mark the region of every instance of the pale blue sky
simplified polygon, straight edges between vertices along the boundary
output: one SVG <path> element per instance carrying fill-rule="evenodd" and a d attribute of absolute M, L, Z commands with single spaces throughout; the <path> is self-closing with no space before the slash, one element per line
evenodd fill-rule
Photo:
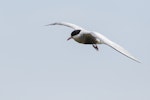
<path fill-rule="evenodd" d="M 150 100 L 150 59 L 149 55 L 150 47 L 149 45 L 150 41 L 150 0 L 90 0 L 73 0 L 75 1 L 67 0 L 23 0 L 25 1 L 17 0 L 1 0 L 0 3 L 0 77 L 0 100 Z M 83 27 L 92 31 L 96 31 L 101 33 L 122 46 L 143 62 L 141 64 L 133 61 L 115 51 L 109 47 L 103 45 L 99 45 L 100 50 L 98 53 L 92 46 L 88 45 L 79 44 L 72 40 L 67 42 L 66 40 L 70 35 L 72 29 L 60 26 L 45 27 L 44 25 L 58 21 L 65 21 L 73 23 Z"/>

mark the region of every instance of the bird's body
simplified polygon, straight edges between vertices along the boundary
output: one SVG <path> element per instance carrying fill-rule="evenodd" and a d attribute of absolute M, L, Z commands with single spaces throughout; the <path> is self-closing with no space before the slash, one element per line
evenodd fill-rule
<path fill-rule="evenodd" d="M 100 44 L 100 41 L 94 37 L 90 34 L 86 33 L 81 33 L 83 34 L 80 34 L 76 36 L 73 37 L 74 40 L 80 43 L 85 44 Z"/>
<path fill-rule="evenodd" d="M 68 40 L 70 39 L 74 39 L 76 42 L 84 44 L 91 44 L 97 51 L 98 49 L 97 43 L 98 44 L 105 44 L 111 47 L 117 51 L 121 53 L 129 58 L 138 62 L 141 62 L 129 53 L 129 52 L 119 45 L 113 42 L 109 39 L 107 38 L 103 35 L 97 32 L 89 31 L 86 30 L 74 24 L 69 23 L 65 22 L 59 22 L 57 23 L 48 24 L 48 26 L 51 25 L 61 25 L 69 27 L 74 29 L 75 30 L 71 33 L 71 37 L 68 38 Z"/>

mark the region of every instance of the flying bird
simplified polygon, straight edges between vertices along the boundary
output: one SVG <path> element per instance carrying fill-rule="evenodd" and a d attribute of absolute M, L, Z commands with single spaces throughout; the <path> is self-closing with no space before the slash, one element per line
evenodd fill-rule
<path fill-rule="evenodd" d="M 98 44 L 105 44 L 109 46 L 122 54 L 131 59 L 137 62 L 141 62 L 138 59 L 133 56 L 126 50 L 122 47 L 109 39 L 103 35 L 97 32 L 89 31 L 81 27 L 71 23 L 65 22 L 54 22 L 56 23 L 52 23 L 45 26 L 56 25 L 61 25 L 72 28 L 73 29 L 75 30 L 71 33 L 71 36 L 66 40 L 74 39 L 76 42 L 84 44 L 91 44 L 97 51 L 98 49 L 97 43 Z"/>

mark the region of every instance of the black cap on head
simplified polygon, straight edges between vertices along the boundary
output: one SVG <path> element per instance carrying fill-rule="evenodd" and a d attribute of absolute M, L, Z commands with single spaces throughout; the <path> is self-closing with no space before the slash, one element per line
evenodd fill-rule
<path fill-rule="evenodd" d="M 81 30 L 74 30 L 71 34 L 71 36 L 74 36 L 80 33 Z"/>

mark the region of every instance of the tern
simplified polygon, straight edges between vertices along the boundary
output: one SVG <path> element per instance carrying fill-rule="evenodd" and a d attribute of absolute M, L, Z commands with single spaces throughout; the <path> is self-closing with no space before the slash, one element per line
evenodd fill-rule
<path fill-rule="evenodd" d="M 65 22 L 54 22 L 56 23 L 52 23 L 45 26 L 56 25 L 61 25 L 72 28 L 73 29 L 74 29 L 72 33 L 71 32 L 71 36 L 66 40 L 74 39 L 76 42 L 84 44 L 91 44 L 98 52 L 98 48 L 97 44 L 105 44 L 109 46 L 122 54 L 131 59 L 135 61 L 140 63 L 140 61 L 129 53 L 129 52 L 122 47 L 116 43 L 112 41 L 103 35 L 97 32 L 91 31 L 89 31 L 81 27 L 71 23 Z"/>

